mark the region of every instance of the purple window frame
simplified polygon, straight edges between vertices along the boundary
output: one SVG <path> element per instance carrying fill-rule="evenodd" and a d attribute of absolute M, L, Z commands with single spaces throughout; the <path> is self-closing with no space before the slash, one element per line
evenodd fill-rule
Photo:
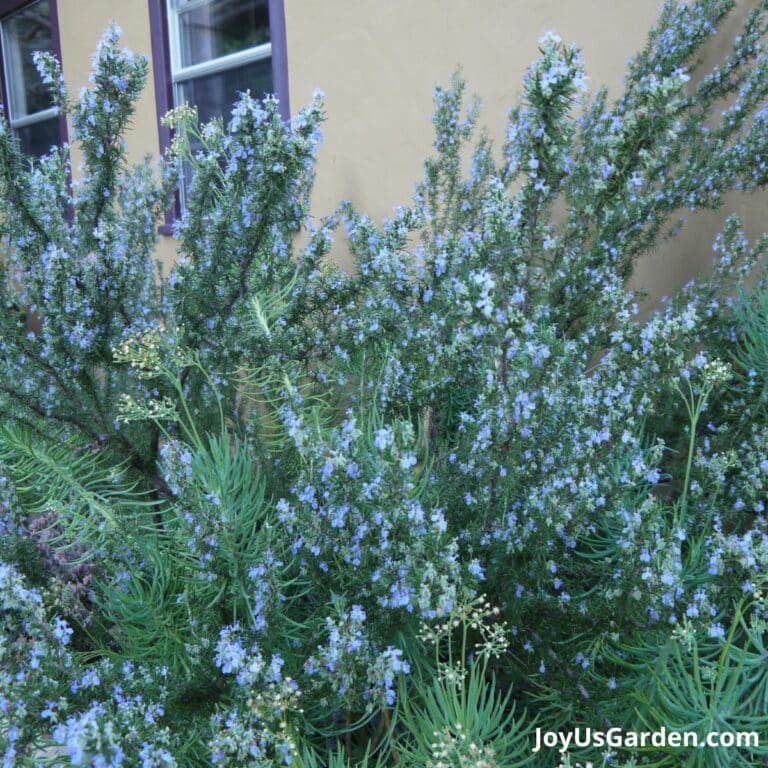
<path fill-rule="evenodd" d="M 57 0 L 48 0 L 49 4 L 51 20 L 51 31 L 53 52 L 63 69 L 60 39 L 60 32 Z M 37 0 L 0 0 L 0 22 L 4 21 L 7 17 L 36 1 Z M 7 113 L 9 103 L 5 75 L 5 58 L 2 46 L 2 36 L 0 36 L 0 97 Z M 59 139 L 62 144 L 68 142 L 68 131 L 66 115 L 59 112 Z"/>
<path fill-rule="evenodd" d="M 152 56 L 152 65 L 159 133 L 159 145 L 161 154 L 170 146 L 172 136 L 170 129 L 160 123 L 160 118 L 174 107 L 173 86 L 170 53 L 167 4 L 166 0 L 148 0 Z M 273 84 L 279 103 L 280 112 L 284 120 L 290 120 L 285 13 L 284 0 L 268 0 Z M 164 235 L 172 235 L 172 220 L 180 215 L 178 196 L 173 211 L 167 212 L 165 221 L 157 230 Z"/>

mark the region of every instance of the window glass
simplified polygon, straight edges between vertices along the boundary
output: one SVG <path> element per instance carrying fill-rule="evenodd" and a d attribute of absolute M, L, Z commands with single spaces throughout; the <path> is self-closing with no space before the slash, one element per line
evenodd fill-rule
<path fill-rule="evenodd" d="M 60 132 L 59 119 L 57 115 L 46 119 L 29 123 L 15 128 L 14 130 L 20 141 L 22 149 L 26 154 L 40 156 L 48 152 L 51 147 L 60 144 Z"/>
<path fill-rule="evenodd" d="M 47 87 L 43 84 L 33 62 L 32 55 L 34 51 L 53 52 L 52 31 L 49 0 L 37 0 L 2 22 L 4 63 L 9 96 L 10 118 L 14 120 L 34 114 L 52 107 L 52 99 Z"/>
<path fill-rule="evenodd" d="M 179 63 L 182 68 L 208 61 L 270 42 L 268 0 L 209 0 L 205 2 L 188 2 L 178 4 L 179 38 Z"/>
<path fill-rule="evenodd" d="M 228 116 L 233 104 L 237 101 L 239 93 L 249 89 L 256 99 L 272 90 L 272 80 L 271 59 L 267 58 L 251 62 L 239 67 L 183 81 L 178 86 L 179 100 L 197 106 L 199 119 L 204 123 L 215 117 Z"/>

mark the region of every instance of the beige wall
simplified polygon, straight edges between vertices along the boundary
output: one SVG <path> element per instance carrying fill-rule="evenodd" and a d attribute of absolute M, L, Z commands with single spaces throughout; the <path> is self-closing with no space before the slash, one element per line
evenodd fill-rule
<path fill-rule="evenodd" d="M 325 91 L 328 120 L 324 126 L 325 142 L 321 148 L 313 209 L 317 218 L 332 211 L 340 200 L 348 199 L 377 219 L 390 215 L 395 205 L 408 203 L 415 182 L 420 177 L 423 160 L 431 152 L 431 97 L 434 84 L 447 82 L 452 71 L 460 64 L 470 91 L 483 99 L 482 121 L 498 146 L 502 140 L 506 115 L 516 96 L 524 71 L 537 53 L 537 38 L 549 28 L 582 47 L 592 89 L 605 83 L 614 95 L 619 92 L 627 58 L 641 47 L 660 7 L 660 0 L 285 0 L 290 98 L 293 112 L 309 100 L 315 87 Z M 86 82 L 94 46 L 111 18 L 124 28 L 124 43 L 138 53 L 151 54 L 147 0 L 58 0 L 65 75 L 73 96 Z M 722 223 L 722 214 L 694 214 L 682 235 L 640 263 L 634 284 L 658 298 L 711 264 L 711 242 Z M 129 155 L 134 161 L 159 149 L 153 85 L 151 74 L 128 139 Z M 748 198 L 733 195 L 727 201 L 725 210 L 744 214 L 749 234 L 763 232 L 767 196 Z M 738 28 L 738 19 L 755 0 L 740 0 L 738 12 L 709 48 L 708 59 L 715 61 Z M 168 263 L 173 257 L 175 247 L 171 238 L 161 238 L 159 254 Z M 348 264 L 343 242 L 335 249 L 335 257 Z"/>
<path fill-rule="evenodd" d="M 112 19 L 123 29 L 122 44 L 137 53 L 151 57 L 151 40 L 147 0 L 58 0 L 61 53 L 64 74 L 71 98 L 76 98 L 81 88 L 88 84 L 92 56 L 97 43 Z M 132 128 L 127 138 L 129 162 L 140 162 L 147 153 L 157 157 L 159 150 L 158 119 L 156 112 L 153 76 L 150 69 L 147 85 L 138 103 Z M 171 264 L 175 251 L 175 246 L 171 238 L 161 237 L 157 254 L 167 264 Z M 73 169 L 80 161 L 81 157 L 75 148 L 73 155 Z"/>
<path fill-rule="evenodd" d="M 285 0 L 291 107 L 294 112 L 309 99 L 315 86 L 325 91 L 328 118 L 324 128 L 325 142 L 320 151 L 314 209 L 316 216 L 330 212 L 339 200 L 348 198 L 377 219 L 391 214 L 393 206 L 408 202 L 423 161 L 431 149 L 431 96 L 434 83 L 447 84 L 452 71 L 460 64 L 470 92 L 479 94 L 484 102 L 481 120 L 498 146 L 503 138 L 505 117 L 514 100 L 526 68 L 537 55 L 537 39 L 545 30 L 555 30 L 564 40 L 581 45 L 592 89 L 606 84 L 614 95 L 619 93 L 627 58 L 641 48 L 661 6 L 658 0 L 322 0 Z M 722 220 L 722 215 L 695 215 L 683 235 L 640 264 L 635 283 L 657 297 L 689 279 L 701 267 L 711 264 L 711 241 Z M 745 213 L 751 233 L 762 231 L 766 197 L 745 201 L 733 196 L 726 207 Z M 715 59 L 735 33 L 738 19 L 733 19 L 724 34 L 717 36 L 708 58 Z M 742 0 L 737 16 L 741 17 L 752 0 Z"/>

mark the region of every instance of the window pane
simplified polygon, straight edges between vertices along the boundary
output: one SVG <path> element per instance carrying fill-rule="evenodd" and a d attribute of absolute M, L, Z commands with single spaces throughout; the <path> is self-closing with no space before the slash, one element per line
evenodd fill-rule
<path fill-rule="evenodd" d="M 209 0 L 201 5 L 196 3 L 186 11 L 183 3 L 179 3 L 179 25 L 180 65 L 184 67 L 203 62 L 270 42 L 268 7 L 268 0 Z"/>
<path fill-rule="evenodd" d="M 59 126 L 59 116 L 54 117 L 14 129 L 14 131 L 20 140 L 22 149 L 26 154 L 40 156 L 47 153 L 51 146 L 58 145 L 60 141 Z"/>
<path fill-rule="evenodd" d="M 238 92 L 249 90 L 254 98 L 262 98 L 265 94 L 273 92 L 271 58 L 258 60 L 237 68 L 184 81 L 178 84 L 178 103 L 186 102 L 197 107 L 200 121 L 205 123 L 214 117 L 228 116 L 238 96 Z"/>
<path fill-rule="evenodd" d="M 12 16 L 3 23 L 3 38 L 7 81 L 9 90 L 10 116 L 15 119 L 49 108 L 53 105 L 52 99 L 47 87 L 43 84 L 32 60 L 32 52 L 37 51 L 53 52 L 53 47 L 49 0 L 38 0 Z"/>

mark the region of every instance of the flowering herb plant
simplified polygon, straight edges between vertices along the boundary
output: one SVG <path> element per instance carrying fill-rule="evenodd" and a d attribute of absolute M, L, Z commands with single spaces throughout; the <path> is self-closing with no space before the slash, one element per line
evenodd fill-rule
<path fill-rule="evenodd" d="M 119 48 L 118 29 L 110 27 L 95 53 L 92 86 L 71 102 L 55 59 L 40 54 L 37 64 L 71 121 L 84 163 L 73 176 L 68 145 L 27 159 L 6 123 L 0 129 L 0 233 L 3 237 L 0 328 L 0 747 L 5 765 L 160 766 L 555 766 L 561 755 L 531 754 L 531 728 L 743 730 L 767 733 L 768 443 L 768 288 L 763 263 L 768 237 L 748 242 L 736 217 L 728 217 L 714 244 L 714 268 L 644 320 L 627 285 L 636 261 L 664 238 L 680 209 L 719 208 L 728 190 L 756 191 L 768 182 L 767 2 L 756 2 L 723 62 L 705 71 L 698 55 L 735 4 L 729 0 L 666 2 L 645 48 L 631 61 L 621 98 L 588 92 L 580 52 L 551 33 L 543 37 L 498 150 L 477 129 L 478 105 L 465 109 L 461 79 L 435 91 L 435 145 L 411 204 L 378 226 L 348 203 L 311 228 L 308 209 L 323 110 L 320 95 L 287 125 L 273 100 L 242 95 L 229 118 L 200 126 L 188 106 L 168 114 L 176 138 L 162 163 L 127 167 L 123 137 L 147 74 L 147 61 Z M 767 744 L 744 750 L 657 749 L 630 756 L 581 746 L 564 760 L 607 765 L 746 766 L 767 758 Z M 189 181 L 176 233 L 179 260 L 167 278 L 153 268 L 155 227 L 183 171 Z M 325 258 L 343 225 L 355 265 L 347 274 Z"/>

